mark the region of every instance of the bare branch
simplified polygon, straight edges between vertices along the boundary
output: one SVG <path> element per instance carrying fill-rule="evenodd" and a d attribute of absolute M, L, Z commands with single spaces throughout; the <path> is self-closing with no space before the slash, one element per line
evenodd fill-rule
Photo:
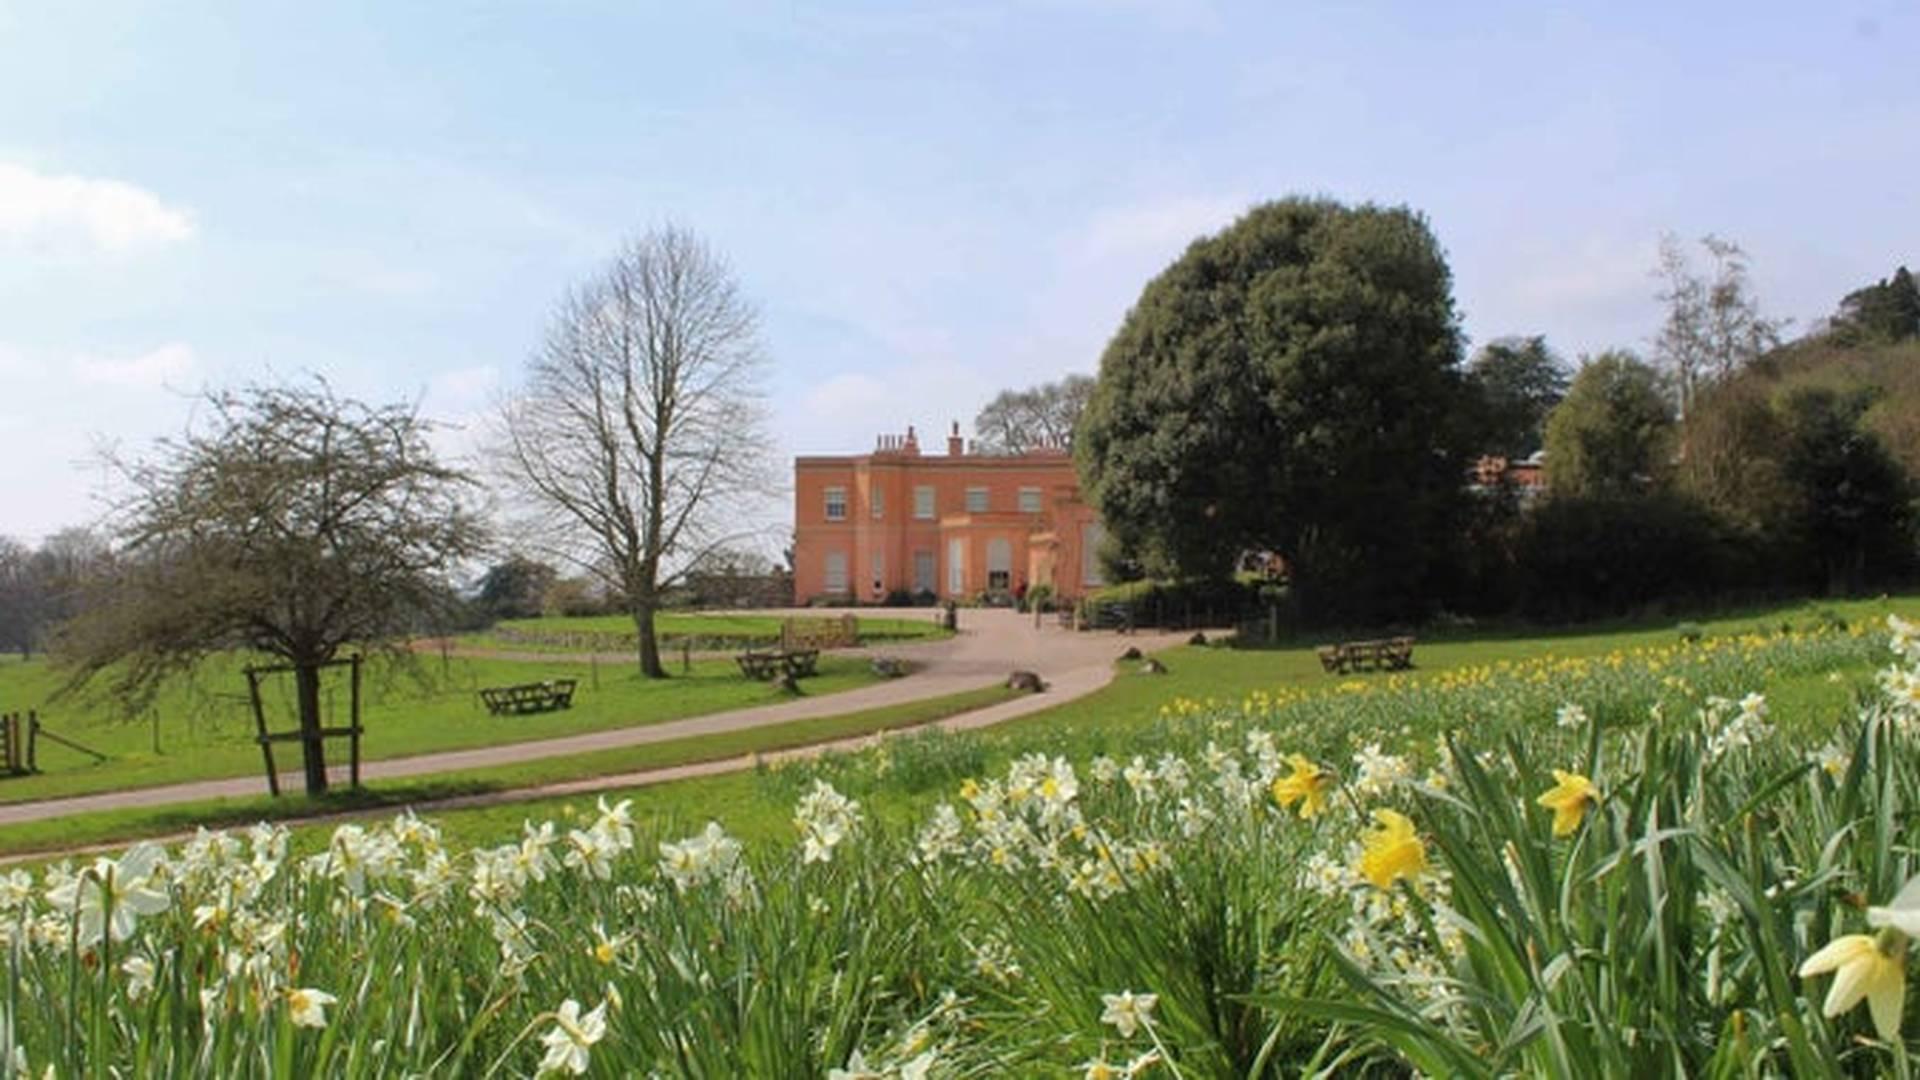
<path fill-rule="evenodd" d="M 636 623 L 643 671 L 662 675 L 651 628 L 659 591 L 695 560 L 741 532 L 740 501 L 772 490 L 775 482 L 761 398 L 764 367 L 756 317 L 722 260 L 689 231 L 665 227 L 630 242 L 600 274 L 576 288 L 559 304 L 521 390 L 501 409 L 494 440 L 494 462 L 520 499 L 520 533 L 537 549 L 589 571 L 624 600 Z"/>

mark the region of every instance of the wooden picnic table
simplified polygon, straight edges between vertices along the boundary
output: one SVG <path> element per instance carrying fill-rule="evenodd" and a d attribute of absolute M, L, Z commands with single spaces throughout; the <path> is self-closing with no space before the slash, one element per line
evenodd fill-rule
<path fill-rule="evenodd" d="M 1372 670 L 1403 670 L 1412 667 L 1412 655 L 1415 638 L 1408 636 L 1348 642 L 1318 647 L 1317 654 L 1327 673 L 1345 674 L 1351 671 Z"/>
<path fill-rule="evenodd" d="M 748 677 L 763 681 L 769 680 L 782 673 L 793 679 L 816 675 L 819 649 L 795 649 L 772 651 L 747 651 L 736 656 L 736 661 L 743 673 Z"/>
<path fill-rule="evenodd" d="M 532 683 L 478 689 L 479 696 L 490 713 L 497 715 L 534 713 L 569 708 L 578 682 L 573 679 L 559 679 Z"/>

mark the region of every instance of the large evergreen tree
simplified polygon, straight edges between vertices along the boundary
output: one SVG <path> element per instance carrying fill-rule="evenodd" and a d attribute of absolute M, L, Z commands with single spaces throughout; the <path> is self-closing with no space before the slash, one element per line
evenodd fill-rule
<path fill-rule="evenodd" d="M 1465 454 L 1460 339 L 1445 257 L 1423 218 L 1409 209 L 1292 198 L 1258 206 L 1222 233 L 1200 240 L 1148 285 L 1103 355 L 1097 386 L 1076 434 L 1075 449 L 1085 484 L 1120 552 L 1153 573 L 1182 576 L 1224 576 L 1244 549 L 1277 550 L 1289 560 L 1304 614 L 1323 619 L 1378 619 L 1414 613 L 1432 596 L 1462 504 Z"/>
<path fill-rule="evenodd" d="M 1467 377 L 1478 411 L 1478 451 L 1523 459 L 1543 447 L 1545 420 L 1567 391 L 1569 376 L 1564 365 L 1548 346 L 1543 336 L 1497 338 L 1478 350 L 1468 366 Z"/>
<path fill-rule="evenodd" d="M 1862 343 L 1903 341 L 1920 336 L 1920 288 L 1907 268 L 1903 264 L 1888 278 L 1850 293 L 1842 300 L 1839 312 L 1834 320 L 1834 327 L 1842 340 Z"/>
<path fill-rule="evenodd" d="M 1550 488 L 1556 497 L 1620 498 L 1650 493 L 1663 487 L 1669 477 L 1673 443 L 1674 417 L 1659 372 L 1626 351 L 1611 351 L 1586 361 L 1574 378 L 1566 396 L 1547 421 L 1546 466 Z"/>
<path fill-rule="evenodd" d="M 1809 585 L 1835 593 L 1855 591 L 1871 583 L 1897 580 L 1909 570 L 1914 558 L 1913 485 L 1881 443 L 1860 423 L 1874 396 L 1870 391 L 1838 392 L 1822 386 L 1800 386 L 1783 393 L 1776 405 L 1784 426 L 1783 469 L 1797 496 L 1786 530 L 1802 551 L 1798 562 L 1810 576 Z"/>

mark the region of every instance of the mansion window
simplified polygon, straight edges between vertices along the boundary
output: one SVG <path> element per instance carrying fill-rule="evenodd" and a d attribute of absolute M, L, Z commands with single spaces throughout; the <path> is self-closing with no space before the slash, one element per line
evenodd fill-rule
<path fill-rule="evenodd" d="M 970 513 L 979 513 L 986 512 L 989 508 L 988 488 L 984 487 L 970 487 L 966 489 L 965 502 L 966 510 Z"/>
<path fill-rule="evenodd" d="M 827 521 L 844 521 L 847 516 L 847 492 L 845 487 L 839 486 L 830 486 L 825 489 L 825 516 Z"/>
<path fill-rule="evenodd" d="M 995 538 L 989 541 L 987 548 L 988 578 L 987 586 L 989 591 L 999 593 L 1009 592 L 1012 585 L 1012 550 L 1010 542 L 1003 538 Z"/>
<path fill-rule="evenodd" d="M 848 560 L 845 552 L 834 551 L 826 553 L 825 564 L 824 587 L 827 592 L 844 593 L 848 591 Z"/>
<path fill-rule="evenodd" d="M 1018 504 L 1021 513 L 1039 513 L 1042 509 L 1042 502 L 1041 489 L 1037 487 L 1023 487 L 1019 489 Z"/>
<path fill-rule="evenodd" d="M 916 486 L 914 490 L 914 518 L 920 520 L 932 520 L 935 516 L 935 495 L 934 488 L 930 486 Z"/>

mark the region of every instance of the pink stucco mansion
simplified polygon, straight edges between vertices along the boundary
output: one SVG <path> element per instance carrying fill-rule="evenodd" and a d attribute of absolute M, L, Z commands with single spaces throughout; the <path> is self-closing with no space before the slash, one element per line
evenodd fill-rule
<path fill-rule="evenodd" d="M 922 454 L 916 433 L 880 436 L 872 453 L 848 456 L 806 456 L 795 458 L 794 600 L 875 604 L 896 590 L 960 600 L 1048 585 L 1057 597 L 1077 597 L 1100 581 L 1096 552 L 1102 534 L 1095 510 L 1082 500 L 1072 459 L 1066 449 L 1049 447 L 1013 456 L 971 453 L 955 424 L 944 455 Z"/>

